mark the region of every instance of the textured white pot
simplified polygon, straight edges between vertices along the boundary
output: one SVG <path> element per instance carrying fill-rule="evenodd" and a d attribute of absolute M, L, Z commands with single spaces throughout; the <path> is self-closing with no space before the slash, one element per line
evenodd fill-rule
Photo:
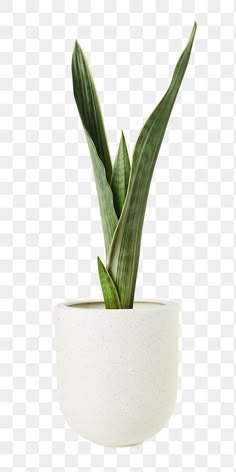
<path fill-rule="evenodd" d="M 158 302 L 135 302 L 134 309 L 114 310 L 105 310 L 103 302 L 79 302 L 56 306 L 54 314 L 55 320 L 58 392 L 63 415 L 71 427 L 82 436 L 102 445 L 117 447 L 137 444 L 154 435 L 168 422 L 175 404 L 177 385 L 178 353 L 178 307 L 176 303 L 168 301 Z"/>

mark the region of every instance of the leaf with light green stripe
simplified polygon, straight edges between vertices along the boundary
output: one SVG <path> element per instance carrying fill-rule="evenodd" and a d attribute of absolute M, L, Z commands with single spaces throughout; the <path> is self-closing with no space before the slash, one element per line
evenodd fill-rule
<path fill-rule="evenodd" d="M 113 194 L 115 210 L 118 217 L 120 216 L 124 203 L 127 191 L 129 181 L 130 171 L 130 163 L 125 138 L 122 131 L 120 143 L 116 159 L 115 160 L 114 165 L 111 182 L 111 186 Z"/>
<path fill-rule="evenodd" d="M 106 253 L 108 253 L 112 238 L 116 229 L 118 221 L 116 213 L 114 208 L 112 191 L 107 181 L 104 166 L 102 162 L 98 157 L 96 149 L 92 140 L 86 131 L 86 135 L 90 152 L 92 162 L 96 185 L 99 203 L 105 243 Z"/>
<path fill-rule="evenodd" d="M 90 136 L 95 146 L 97 153 L 105 168 L 107 180 L 110 183 L 112 172 L 112 165 L 104 127 L 103 120 L 99 103 L 94 83 L 86 60 L 82 50 L 77 41 L 75 43 L 72 59 L 72 67 L 73 87 L 74 95 L 82 122 L 85 129 Z"/>
<path fill-rule="evenodd" d="M 118 293 L 114 283 L 111 277 L 106 268 L 99 257 L 97 259 L 99 276 L 103 294 L 105 305 L 107 309 L 117 309 L 121 308 L 121 306 Z"/>
<path fill-rule="evenodd" d="M 111 276 L 115 283 L 120 296 L 122 308 L 132 308 L 139 260 L 142 230 L 147 200 L 151 181 L 155 165 L 171 112 L 183 78 L 190 56 L 193 42 L 196 30 L 196 24 L 195 22 L 189 41 L 178 62 L 175 68 L 171 83 L 166 93 L 145 124 L 138 138 L 134 151 L 129 184 L 127 195 L 122 213 L 116 229 L 108 255 L 107 268 Z"/>

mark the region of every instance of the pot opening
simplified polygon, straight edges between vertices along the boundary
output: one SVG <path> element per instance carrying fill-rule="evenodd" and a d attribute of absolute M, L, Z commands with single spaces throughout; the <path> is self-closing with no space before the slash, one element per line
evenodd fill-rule
<path fill-rule="evenodd" d="M 65 303 L 66 308 L 67 307 L 73 308 L 94 309 L 100 309 L 104 310 L 105 308 L 104 302 L 100 301 L 93 301 L 89 302 L 85 302 L 77 303 L 79 302 Z M 156 309 L 157 306 L 164 306 L 167 304 L 163 302 L 143 301 L 137 301 L 135 302 L 134 303 L 134 307 L 130 310 Z M 117 310 L 115 311 L 119 311 L 121 310 Z"/>

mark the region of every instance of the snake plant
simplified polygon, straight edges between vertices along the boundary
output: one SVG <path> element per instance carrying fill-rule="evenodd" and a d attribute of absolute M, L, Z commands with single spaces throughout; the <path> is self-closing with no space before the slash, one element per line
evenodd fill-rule
<path fill-rule="evenodd" d="M 74 96 L 85 132 L 90 154 L 95 178 L 105 242 L 106 256 L 106 265 L 98 257 L 98 270 L 105 306 L 109 309 L 113 308 L 117 309 L 133 307 L 134 296 L 140 252 L 141 239 L 146 206 L 152 176 L 161 145 L 172 109 L 188 64 L 197 26 L 194 22 L 190 38 L 176 65 L 169 87 L 161 100 L 147 120 L 138 137 L 134 150 L 131 163 L 130 161 L 123 131 L 114 165 L 111 159 L 100 107 L 93 79 L 83 52 L 76 40 L 72 58 L 72 71 Z"/>

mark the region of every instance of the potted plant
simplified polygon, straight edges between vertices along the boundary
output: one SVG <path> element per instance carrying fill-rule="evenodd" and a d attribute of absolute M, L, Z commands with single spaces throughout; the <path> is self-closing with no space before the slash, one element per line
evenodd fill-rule
<path fill-rule="evenodd" d="M 178 305 L 171 301 L 134 301 L 134 297 L 143 224 L 149 189 L 155 165 L 170 115 L 189 60 L 196 30 L 195 22 L 190 38 L 176 65 L 170 85 L 163 97 L 146 122 L 138 137 L 130 164 L 124 134 L 122 133 L 116 160 L 112 165 L 100 108 L 93 80 L 83 53 L 78 43 L 75 44 L 72 60 L 72 71 L 74 96 L 85 132 L 91 157 L 97 190 L 106 250 L 106 265 L 98 257 L 98 270 L 104 301 L 78 301 L 55 306 L 57 371 L 59 398 L 63 414 L 73 429 L 83 436 L 95 442 L 108 446 L 126 446 L 136 444 L 157 433 L 167 422 L 174 407 L 177 387 L 178 351 Z"/>

